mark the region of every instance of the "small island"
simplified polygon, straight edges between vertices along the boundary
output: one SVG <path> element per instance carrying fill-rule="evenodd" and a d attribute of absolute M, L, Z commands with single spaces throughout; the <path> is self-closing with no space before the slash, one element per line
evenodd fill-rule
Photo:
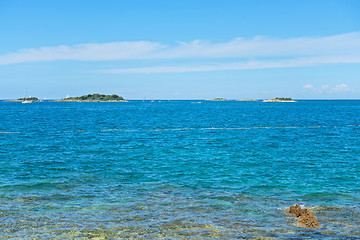
<path fill-rule="evenodd" d="M 27 97 L 16 99 L 18 100 L 12 100 L 15 101 L 38 101 L 40 100 L 36 97 L 30 97 L 32 96 L 29 97 L 25 98 Z"/>
<path fill-rule="evenodd" d="M 279 98 L 277 97 L 274 99 L 263 100 L 263 102 L 297 102 L 292 99 L 288 97 L 284 98 L 285 97 Z"/>
<path fill-rule="evenodd" d="M 228 99 L 220 98 L 217 98 L 213 99 L 208 99 L 205 101 L 230 101 Z"/>
<path fill-rule="evenodd" d="M 100 94 L 96 93 L 98 94 L 91 94 L 85 95 L 78 97 L 68 97 L 64 99 L 63 99 L 59 101 L 74 102 L 127 102 L 124 98 L 115 94 L 109 95 Z"/>

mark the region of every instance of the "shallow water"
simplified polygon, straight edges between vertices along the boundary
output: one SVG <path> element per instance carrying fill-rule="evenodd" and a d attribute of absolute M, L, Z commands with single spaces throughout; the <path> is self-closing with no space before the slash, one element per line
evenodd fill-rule
<path fill-rule="evenodd" d="M 296 239 L 300 238 L 319 239 L 360 239 L 359 203 L 360 199 L 360 101 L 300 101 L 296 103 L 230 102 L 167 101 L 157 102 L 131 101 L 127 103 L 82 103 L 48 102 L 25 104 L 0 101 L 0 238 L 97 239 L 119 239 L 123 238 L 146 239 L 200 239 L 228 238 L 253 239 L 262 237 L 272 239 Z M 297 221 L 286 213 L 286 208 L 294 204 L 302 204 L 314 213 L 323 227 L 315 230 L 296 227 Z"/>

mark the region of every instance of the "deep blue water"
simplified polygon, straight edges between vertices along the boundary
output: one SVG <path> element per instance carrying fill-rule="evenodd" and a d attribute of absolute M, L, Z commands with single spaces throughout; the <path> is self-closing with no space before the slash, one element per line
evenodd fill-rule
<path fill-rule="evenodd" d="M 294 103 L 183 101 L 169 101 L 155 102 L 131 101 L 127 103 L 88 103 L 46 102 L 27 104 L 12 102 L 0 102 L 0 238 L 81 239 L 93 238 L 102 239 L 163 239 L 218 239 L 267 237 L 277 239 L 360 239 L 360 101 L 301 101 Z M 286 213 L 286 209 L 295 204 L 305 205 L 317 218 L 323 227 L 315 230 L 298 227 L 296 219 Z"/>

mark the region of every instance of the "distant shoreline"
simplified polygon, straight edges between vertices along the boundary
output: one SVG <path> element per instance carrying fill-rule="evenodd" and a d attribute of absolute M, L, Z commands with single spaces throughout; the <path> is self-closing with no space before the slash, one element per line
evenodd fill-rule
<path fill-rule="evenodd" d="M 275 98 L 271 99 L 263 100 L 263 102 L 298 102 L 296 101 L 291 98 L 287 97 L 288 98 Z"/>
<path fill-rule="evenodd" d="M 206 101 L 210 101 L 206 99 L 145 99 L 147 100 L 141 99 L 127 99 L 125 100 L 115 100 L 115 102 L 119 102 L 140 101 L 144 101 L 148 102 L 153 100 L 156 101 Z M 91 101 L 87 100 L 67 100 L 63 101 L 63 99 L 41 99 L 32 102 L 84 102 L 98 102 L 98 100 Z M 360 99 L 293 99 L 296 101 L 360 101 Z M 261 102 L 267 99 L 255 99 L 254 101 L 250 100 L 234 99 L 228 99 L 227 102 L 235 101 L 238 102 Z M 0 99 L 1 102 L 22 102 L 22 100 L 12 99 Z M 111 102 L 109 101 L 101 101 L 100 99 L 100 102 Z"/>
<path fill-rule="evenodd" d="M 76 100 L 70 99 L 72 100 L 63 99 L 61 100 L 51 100 L 54 102 L 129 102 L 126 100 Z"/>

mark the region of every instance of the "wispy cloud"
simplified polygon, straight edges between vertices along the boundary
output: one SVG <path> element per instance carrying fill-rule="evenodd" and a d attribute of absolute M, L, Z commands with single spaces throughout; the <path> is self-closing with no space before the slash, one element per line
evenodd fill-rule
<path fill-rule="evenodd" d="M 183 66 L 153 66 L 149 67 L 129 68 L 107 69 L 100 70 L 97 72 L 109 73 L 113 74 L 136 73 L 172 73 L 195 72 L 213 71 L 236 70 L 257 69 L 280 68 L 300 67 L 320 65 L 323 64 L 346 63 L 360 63 L 360 56 L 358 57 L 315 57 L 280 60 L 248 61 L 226 63 L 224 64 L 220 63 L 209 65 Z"/>
<path fill-rule="evenodd" d="M 315 87 L 313 86 L 314 85 L 308 84 L 304 86 L 304 88 L 309 89 L 313 89 Z"/>
<path fill-rule="evenodd" d="M 341 84 L 337 85 L 331 89 L 331 92 L 347 92 L 351 89 L 350 88 L 347 84 Z"/>
<path fill-rule="evenodd" d="M 61 60 L 91 61 L 127 60 L 142 59 L 150 58 L 154 52 L 160 51 L 165 47 L 158 43 L 139 41 L 137 42 L 117 42 L 97 44 L 81 44 L 73 46 L 44 47 L 36 49 L 24 49 L 17 52 L 0 56 L 0 65 L 13 64 L 25 62 L 41 62 Z"/>
<path fill-rule="evenodd" d="M 309 37 L 285 39 L 277 39 L 258 36 L 250 39 L 238 38 L 228 42 L 216 43 L 197 40 L 189 42 L 179 42 L 173 45 L 167 45 L 156 42 L 142 41 L 101 43 L 83 44 L 68 46 L 45 47 L 34 49 L 24 49 L 14 52 L 0 55 L 0 65 L 14 64 L 28 62 L 41 62 L 62 60 L 81 61 L 114 61 L 143 60 L 148 59 L 152 60 L 167 59 L 173 66 L 159 66 L 149 65 L 148 67 L 119 69 L 107 69 L 101 71 L 108 73 L 149 73 L 229 70 L 253 69 L 262 68 L 275 68 L 309 66 L 320 64 L 343 63 L 360 63 L 360 32 L 356 32 L 338 35 L 321 37 Z M 192 59 L 195 64 L 183 66 L 176 63 L 176 59 Z M 217 62 L 211 65 L 203 65 L 203 59 Z M 223 58 L 232 61 L 231 63 L 222 63 Z"/>
<path fill-rule="evenodd" d="M 316 87 L 310 84 L 305 85 L 304 88 L 308 90 L 311 90 L 315 92 L 322 93 L 332 93 L 343 92 L 347 92 L 351 90 L 350 86 L 344 83 L 337 85 L 333 87 L 329 87 L 331 86 L 327 84 L 326 85 L 322 85 L 319 89 L 319 87 Z"/>

